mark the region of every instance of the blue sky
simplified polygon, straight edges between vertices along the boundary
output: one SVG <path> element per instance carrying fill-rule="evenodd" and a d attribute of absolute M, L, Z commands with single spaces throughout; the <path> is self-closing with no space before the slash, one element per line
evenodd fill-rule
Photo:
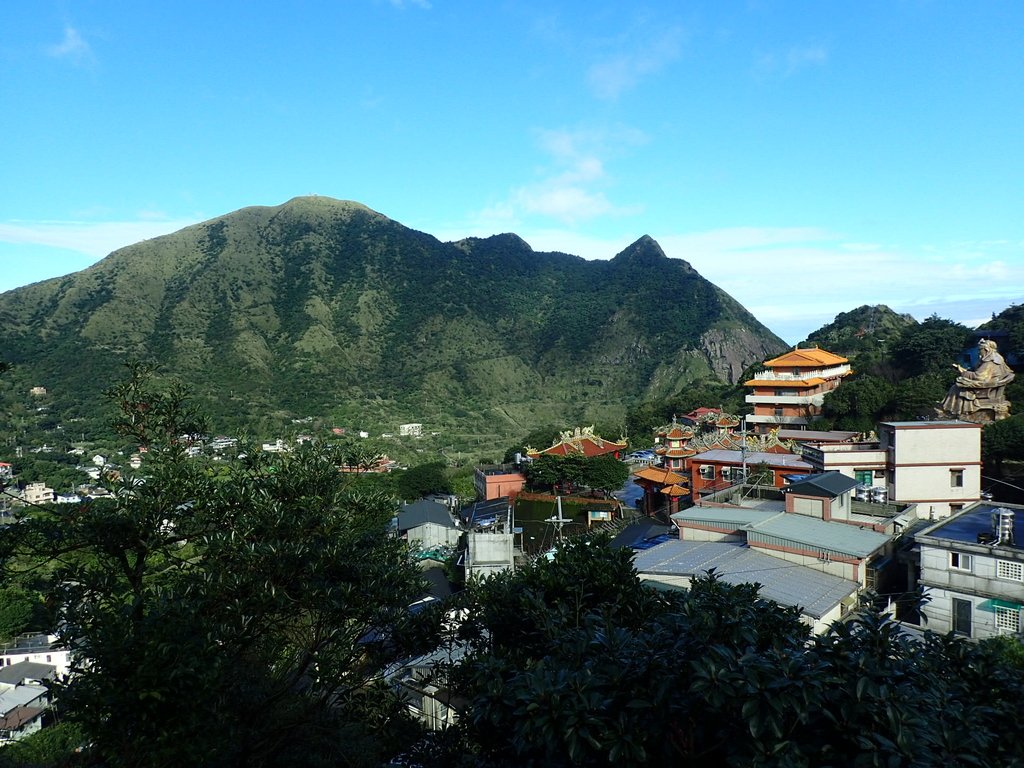
<path fill-rule="evenodd" d="M 119 247 L 250 205 L 274 205 L 310 193 L 359 201 L 401 223 L 445 239 L 513 231 L 539 249 L 607 259 L 645 233 L 738 299 L 782 337 L 794 343 L 839 313 L 864 304 L 884 303 L 922 319 L 933 313 L 973 325 L 1024 297 L 1024 6 L 1016 2 L 653 2 L 649 3 L 402 0 L 259 2 L 9 0 L 0 14 L 0 290 L 79 270 Z"/>

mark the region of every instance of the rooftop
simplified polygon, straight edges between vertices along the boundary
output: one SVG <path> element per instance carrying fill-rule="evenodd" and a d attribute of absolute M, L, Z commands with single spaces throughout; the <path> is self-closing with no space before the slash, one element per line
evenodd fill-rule
<path fill-rule="evenodd" d="M 747 451 L 745 457 L 748 468 L 763 463 L 773 467 L 783 467 L 788 469 L 811 470 L 811 465 L 803 461 L 802 457 L 791 453 L 777 453 L 754 451 Z M 695 462 L 716 462 L 734 464 L 741 464 L 743 460 L 743 452 L 739 450 L 714 449 L 695 455 L 690 461 Z"/>
<path fill-rule="evenodd" d="M 809 567 L 786 562 L 780 559 L 735 543 L 669 541 L 637 554 L 633 562 L 639 572 L 647 574 L 691 577 L 705 574 L 711 567 L 726 582 L 731 584 L 758 583 L 762 585 L 761 596 L 785 606 L 797 606 L 804 614 L 817 618 L 826 614 L 845 598 L 856 593 L 858 589 L 857 583 Z"/>
<path fill-rule="evenodd" d="M 798 514 L 782 514 L 751 526 L 748 530 L 748 537 L 771 536 L 804 545 L 811 549 L 825 549 L 860 558 L 866 558 L 885 545 L 889 540 L 889 536 L 872 530 L 842 523 L 826 521 L 816 518 Z"/>
<path fill-rule="evenodd" d="M 782 489 L 783 493 L 793 493 L 830 498 L 835 498 L 854 489 L 859 484 L 857 480 L 848 477 L 837 471 L 830 471 L 818 474 L 813 474 L 803 479 L 795 481 Z"/>
<path fill-rule="evenodd" d="M 993 530 L 993 513 L 998 509 L 1007 509 L 1015 513 L 1013 522 L 1014 544 L 1004 543 L 995 546 L 1011 548 L 1024 552 L 1024 506 L 1009 504 L 998 504 L 986 502 L 980 502 L 918 533 L 916 538 L 927 537 L 974 544 L 979 543 L 978 538 L 979 534 L 991 534 Z"/>

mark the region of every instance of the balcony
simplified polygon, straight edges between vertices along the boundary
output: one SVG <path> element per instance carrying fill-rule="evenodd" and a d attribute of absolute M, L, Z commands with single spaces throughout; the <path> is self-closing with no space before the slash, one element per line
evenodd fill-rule
<path fill-rule="evenodd" d="M 770 405 L 774 404 L 783 405 L 810 405 L 821 407 L 824 399 L 824 394 L 816 394 L 814 395 L 782 395 L 778 396 L 758 395 L 748 395 L 744 398 L 747 403 L 756 405 L 760 404 L 765 405 Z"/>
<path fill-rule="evenodd" d="M 801 381 L 813 378 L 830 379 L 849 374 L 851 370 L 850 365 L 845 364 L 824 369 L 802 371 L 798 373 L 776 371 L 768 369 L 759 371 L 754 375 L 752 379 L 763 381 Z"/>
<path fill-rule="evenodd" d="M 761 415 L 747 415 L 745 418 L 747 423 L 758 424 L 775 424 L 796 425 L 801 426 L 810 423 L 807 417 L 787 416 Z"/>

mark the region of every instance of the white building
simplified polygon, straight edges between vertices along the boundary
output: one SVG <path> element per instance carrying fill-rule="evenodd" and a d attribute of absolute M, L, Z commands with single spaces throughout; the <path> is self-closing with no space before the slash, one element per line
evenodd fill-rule
<path fill-rule="evenodd" d="M 802 448 L 803 459 L 817 471 L 835 470 L 858 481 L 861 486 L 878 489 L 892 504 L 918 504 L 918 516 L 928 519 L 943 518 L 981 499 L 981 428 L 978 424 L 955 421 L 914 421 L 910 422 L 885 422 L 879 425 L 879 440 L 853 443 L 807 443 Z"/>
<path fill-rule="evenodd" d="M 1024 605 L 1024 507 L 1018 505 L 979 503 L 931 526 L 914 536 L 921 550 L 919 584 L 927 590 L 929 601 L 922 610 L 927 628 L 941 633 L 952 632 L 979 639 L 1002 634 L 1018 634 L 1022 628 L 1021 612 Z"/>
<path fill-rule="evenodd" d="M 47 487 L 44 482 L 28 483 L 22 493 L 22 500 L 27 504 L 42 504 L 53 503 L 55 500 L 55 494 L 54 489 Z"/>
<path fill-rule="evenodd" d="M 399 436 L 421 437 L 423 432 L 423 427 L 422 423 L 410 423 L 399 425 Z"/>

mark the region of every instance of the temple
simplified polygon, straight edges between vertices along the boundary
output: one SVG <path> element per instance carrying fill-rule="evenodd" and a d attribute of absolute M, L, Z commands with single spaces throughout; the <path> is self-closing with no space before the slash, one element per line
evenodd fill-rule
<path fill-rule="evenodd" d="M 559 438 L 548 448 L 541 450 L 534 449 L 530 447 L 526 448 L 527 456 L 532 460 L 544 455 L 566 456 L 572 454 L 580 454 L 588 458 L 609 454 L 613 455 L 617 459 L 621 459 L 622 453 L 628 444 L 624 438 L 619 441 L 606 440 L 594 433 L 594 426 L 577 428 L 561 432 Z"/>
<path fill-rule="evenodd" d="M 847 359 L 818 348 L 793 350 L 766 362 L 766 367 L 744 384 L 753 390 L 745 399 L 747 403 L 754 406 L 754 412 L 746 417 L 747 423 L 760 433 L 782 426 L 803 429 L 821 412 L 824 397 L 839 386 L 843 378 L 852 373 Z"/>

